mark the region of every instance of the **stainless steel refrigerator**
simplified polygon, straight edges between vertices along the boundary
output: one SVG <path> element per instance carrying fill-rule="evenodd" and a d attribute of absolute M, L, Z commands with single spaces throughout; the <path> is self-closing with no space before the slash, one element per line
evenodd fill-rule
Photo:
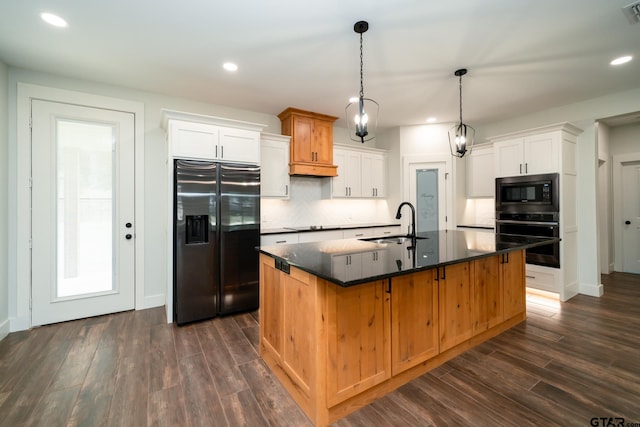
<path fill-rule="evenodd" d="M 260 243 L 260 166 L 187 160 L 174 160 L 174 319 L 176 323 L 181 324 L 209 318 L 219 315 L 256 309 L 259 302 L 259 266 L 256 248 Z"/>

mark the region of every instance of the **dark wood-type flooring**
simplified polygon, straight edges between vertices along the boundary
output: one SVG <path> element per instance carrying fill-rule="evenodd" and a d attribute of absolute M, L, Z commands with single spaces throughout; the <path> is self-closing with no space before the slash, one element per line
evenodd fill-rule
<path fill-rule="evenodd" d="M 87 426 L 310 426 L 308 420 L 261 361 L 257 352 L 259 327 L 254 313 L 229 316 L 182 327 L 166 324 L 163 307 L 67 322 L 11 334 L 0 342 L 0 425 Z M 625 423 L 640 423 L 640 276 L 617 273 L 603 277 L 605 295 L 601 298 L 578 296 L 565 303 L 551 302 L 529 295 L 527 321 L 336 422 L 335 426 L 426 426 L 430 425 L 517 426 L 590 426 L 592 417 L 623 418 Z"/>

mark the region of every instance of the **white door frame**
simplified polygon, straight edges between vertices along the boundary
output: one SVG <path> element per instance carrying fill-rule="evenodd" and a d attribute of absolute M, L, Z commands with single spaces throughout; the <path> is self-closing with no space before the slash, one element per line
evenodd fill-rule
<path fill-rule="evenodd" d="M 415 201 L 415 195 L 410 194 L 410 182 L 416 178 L 411 175 L 411 167 L 421 164 L 436 163 L 445 163 L 445 180 L 444 184 L 445 194 L 445 199 L 444 203 L 439 203 L 439 205 L 444 207 L 447 218 L 446 229 L 455 229 L 455 219 L 454 202 L 455 196 L 453 184 L 453 174 L 454 176 L 452 157 L 449 152 L 441 154 L 417 155 L 408 155 L 403 157 L 403 171 L 402 175 L 403 179 L 403 201 Z M 407 216 L 403 216 L 403 225 L 405 224 L 404 219 Z"/>
<path fill-rule="evenodd" d="M 134 113 L 135 139 L 135 220 L 136 225 L 135 260 L 135 309 L 146 308 L 142 306 L 144 299 L 144 104 L 138 102 L 23 83 L 17 83 L 16 122 L 15 168 L 10 170 L 9 189 L 9 206 L 15 206 L 9 213 L 9 251 L 10 255 L 9 302 L 10 332 L 29 329 L 31 325 L 31 254 L 30 247 L 31 225 L 31 193 L 30 188 L 31 166 L 31 134 L 30 130 L 31 98 Z"/>
<path fill-rule="evenodd" d="M 624 154 L 613 156 L 612 172 L 613 176 L 613 219 L 614 241 L 614 271 L 622 271 L 622 261 L 623 245 L 622 238 L 623 206 L 622 199 L 624 195 L 622 191 L 623 186 L 622 179 L 622 173 L 623 163 L 636 162 L 640 161 L 640 152 L 636 153 Z"/>

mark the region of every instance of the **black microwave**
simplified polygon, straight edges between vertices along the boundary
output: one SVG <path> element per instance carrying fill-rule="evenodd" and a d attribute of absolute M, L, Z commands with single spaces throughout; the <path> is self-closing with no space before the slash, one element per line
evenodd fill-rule
<path fill-rule="evenodd" d="M 559 192 L 558 173 L 550 174 L 529 175 L 510 177 L 496 178 L 496 212 L 520 213 L 527 212 L 559 212 Z"/>

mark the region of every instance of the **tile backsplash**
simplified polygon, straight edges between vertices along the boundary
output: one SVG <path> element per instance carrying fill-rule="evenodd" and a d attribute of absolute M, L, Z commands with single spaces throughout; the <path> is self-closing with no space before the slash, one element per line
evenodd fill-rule
<path fill-rule="evenodd" d="M 290 200 L 261 198 L 261 227 L 268 228 L 297 227 L 301 226 L 320 225 L 326 226 L 335 225 L 381 223 L 393 222 L 386 200 L 370 199 L 323 199 L 322 185 L 330 178 L 303 177 L 293 176 L 290 183 Z"/>

